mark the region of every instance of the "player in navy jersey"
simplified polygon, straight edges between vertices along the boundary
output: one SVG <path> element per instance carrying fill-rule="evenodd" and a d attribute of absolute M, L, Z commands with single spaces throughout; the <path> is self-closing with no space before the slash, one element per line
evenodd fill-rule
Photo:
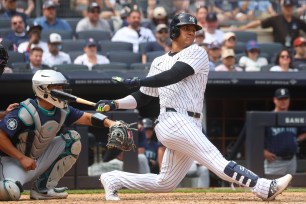
<path fill-rule="evenodd" d="M 69 83 L 62 74 L 53 70 L 38 70 L 32 78 L 32 85 L 36 98 L 27 100 L 20 102 L 18 106 L 6 115 L 0 122 L 0 200 L 19 200 L 23 184 L 34 180 L 33 187 L 30 192 L 30 199 L 53 199 L 66 198 L 68 195 L 65 188 L 56 188 L 59 181 L 64 175 L 75 163 L 81 150 L 80 136 L 78 132 L 71 130 L 58 134 L 63 125 L 69 126 L 74 124 L 103 127 L 110 127 L 117 122 L 108 119 L 105 115 L 98 113 L 93 114 L 81 111 L 70 106 L 64 101 L 51 96 L 50 91 L 54 89 L 62 90 Z"/>

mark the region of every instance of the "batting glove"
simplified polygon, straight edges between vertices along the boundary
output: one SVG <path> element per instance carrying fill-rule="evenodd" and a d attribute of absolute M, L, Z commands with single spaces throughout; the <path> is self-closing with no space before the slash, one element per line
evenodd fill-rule
<path fill-rule="evenodd" d="M 140 79 L 137 77 L 136 77 L 125 79 L 121 77 L 115 76 L 111 78 L 113 83 L 125 85 L 128 88 L 133 88 L 140 87 Z"/>
<path fill-rule="evenodd" d="M 97 102 L 95 106 L 96 110 L 96 111 L 100 112 L 104 112 L 113 111 L 117 109 L 117 108 L 116 104 L 114 100 L 101 100 Z M 104 107 L 107 105 L 111 108 L 108 110 L 106 109 L 109 109 Z"/>

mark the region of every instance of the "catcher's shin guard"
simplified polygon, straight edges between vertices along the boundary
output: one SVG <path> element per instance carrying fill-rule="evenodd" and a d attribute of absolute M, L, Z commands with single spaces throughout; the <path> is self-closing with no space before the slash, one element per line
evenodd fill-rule
<path fill-rule="evenodd" d="M 57 185 L 59 181 L 64 175 L 65 173 L 71 169 L 71 168 L 75 163 L 78 157 L 81 150 L 81 146 L 80 137 L 79 133 L 73 130 L 71 130 L 66 133 L 61 135 L 61 137 L 65 140 L 66 144 L 64 152 L 61 154 L 59 156 L 52 164 L 36 181 L 36 188 L 41 191 L 55 188 Z"/>
<path fill-rule="evenodd" d="M 242 166 L 239 165 L 233 161 L 230 161 L 224 170 L 224 173 L 235 180 L 238 181 L 239 184 L 249 187 L 254 187 L 256 184 L 259 177 L 256 174 Z"/>

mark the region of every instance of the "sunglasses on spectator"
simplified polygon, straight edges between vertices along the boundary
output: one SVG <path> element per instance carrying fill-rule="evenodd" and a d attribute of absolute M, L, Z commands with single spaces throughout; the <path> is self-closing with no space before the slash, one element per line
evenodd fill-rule
<path fill-rule="evenodd" d="M 280 58 L 285 59 L 289 59 L 291 57 L 288 55 L 281 55 Z"/>
<path fill-rule="evenodd" d="M 232 37 L 227 40 L 229 41 L 236 41 L 236 38 Z"/>
<path fill-rule="evenodd" d="M 17 22 L 12 22 L 13 25 L 22 24 L 24 22 L 22 21 L 15 21 Z"/>

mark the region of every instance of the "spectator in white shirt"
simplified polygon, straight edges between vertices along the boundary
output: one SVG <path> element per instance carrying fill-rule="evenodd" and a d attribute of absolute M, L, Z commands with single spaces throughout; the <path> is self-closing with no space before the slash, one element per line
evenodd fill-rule
<path fill-rule="evenodd" d="M 101 10 L 99 4 L 95 2 L 93 2 L 89 4 L 87 11 L 87 17 L 84 18 L 79 21 L 76 27 L 76 32 L 90 30 L 94 30 L 109 31 L 111 34 L 111 29 L 109 24 L 106 20 L 102 19 L 99 18 L 100 12 Z"/>
<path fill-rule="evenodd" d="M 205 34 L 205 38 L 204 43 L 211 44 L 211 43 L 216 41 L 221 44 L 223 43 L 224 36 L 224 32 L 219 29 L 218 28 L 219 25 L 218 20 L 216 13 L 208 13 L 206 17 L 206 23 Z"/>
<path fill-rule="evenodd" d="M 235 54 L 233 49 L 224 49 L 223 48 L 221 57 L 222 59 L 222 64 L 216 67 L 215 70 L 216 71 L 243 71 L 243 69 L 239 67 L 235 66 Z"/>
<path fill-rule="evenodd" d="M 74 64 L 82 64 L 87 66 L 89 70 L 92 70 L 92 67 L 97 64 L 106 64 L 110 63 L 109 58 L 108 60 L 105 56 L 97 54 L 97 44 L 92 37 L 87 40 L 86 47 L 85 45 L 84 50 L 85 54 L 79 56 L 74 60 Z"/>
<path fill-rule="evenodd" d="M 133 44 L 133 52 L 137 53 L 139 49 L 139 43 L 143 42 L 147 42 L 154 41 L 156 40 L 154 35 L 151 30 L 140 26 L 141 18 L 141 14 L 139 10 L 132 10 L 128 15 L 127 20 L 128 24 L 129 25 L 118 30 L 115 34 L 112 39 L 112 41 L 119 41 L 128 42 Z"/>
<path fill-rule="evenodd" d="M 49 67 L 53 67 L 54 65 L 63 64 L 70 64 L 71 62 L 70 56 L 68 54 L 61 51 L 60 51 L 62 47 L 62 41 L 61 36 L 57 33 L 51 33 L 49 37 L 48 46 L 48 52 L 43 53 L 43 63 L 49 66 Z"/>
<path fill-rule="evenodd" d="M 268 64 L 268 62 L 266 58 L 262 57 L 259 56 L 260 52 L 260 49 L 258 44 L 255 40 L 251 40 L 247 42 L 246 47 L 246 56 L 242 56 L 239 61 L 239 66 L 243 68 L 244 68 L 245 71 L 260 71 L 262 66 L 264 66 Z"/>

